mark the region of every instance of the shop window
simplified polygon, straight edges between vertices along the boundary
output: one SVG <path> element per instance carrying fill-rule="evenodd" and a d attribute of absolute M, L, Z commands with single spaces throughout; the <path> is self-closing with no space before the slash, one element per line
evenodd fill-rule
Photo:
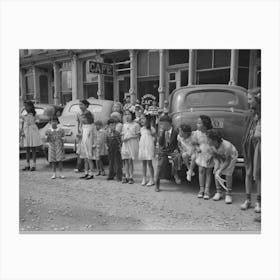
<path fill-rule="evenodd" d="M 238 73 L 238 83 L 236 83 L 240 86 L 245 87 L 243 88 L 248 88 L 248 83 L 249 69 L 247 68 L 239 68 Z"/>
<path fill-rule="evenodd" d="M 105 96 L 104 96 L 106 100 L 114 100 L 113 91 L 113 83 L 109 82 L 105 82 Z"/>
<path fill-rule="evenodd" d="M 137 64 L 138 76 L 148 76 L 148 51 L 140 51 L 138 54 L 138 62 Z"/>
<path fill-rule="evenodd" d="M 215 68 L 222 67 L 226 67 L 230 66 L 231 52 L 231 50 L 214 50 L 214 66 Z"/>
<path fill-rule="evenodd" d="M 151 52 L 150 50 L 149 55 L 149 76 L 158 76 L 159 74 L 159 52 L 157 51 L 153 51 Z"/>
<path fill-rule="evenodd" d="M 219 70 L 203 71 L 198 72 L 197 75 L 197 83 L 200 84 L 228 84 L 230 77 L 230 70 L 228 69 L 223 69 Z"/>
<path fill-rule="evenodd" d="M 168 51 L 169 57 L 169 65 L 173 65 L 180 64 L 188 63 L 189 61 L 189 51 L 187 50 L 170 50 Z"/>
<path fill-rule="evenodd" d="M 157 99 L 158 102 L 158 94 L 159 80 L 150 80 L 148 81 L 138 81 L 138 97 L 139 99 L 145 95 L 149 94 L 154 95 Z"/>
<path fill-rule="evenodd" d="M 248 67 L 249 67 L 250 54 L 250 50 L 239 50 L 239 66 Z"/>
<path fill-rule="evenodd" d="M 97 99 L 98 97 L 97 93 L 98 89 L 98 83 L 92 83 L 94 84 L 89 84 L 85 85 L 85 86 L 84 90 L 86 98 L 93 97 Z"/>
<path fill-rule="evenodd" d="M 62 92 L 64 92 L 71 91 L 72 87 L 72 72 L 70 71 L 62 71 L 61 74 L 61 86 Z"/>
<path fill-rule="evenodd" d="M 181 87 L 189 85 L 188 84 L 188 70 L 184 70 L 180 72 L 181 77 L 179 78 L 181 78 L 180 81 L 181 81 L 180 84 Z"/>
<path fill-rule="evenodd" d="M 174 90 L 176 89 L 176 82 L 169 82 L 169 93 L 170 95 L 173 91 Z"/>
<path fill-rule="evenodd" d="M 175 81 L 176 79 L 176 73 L 169 73 L 169 81 Z"/>
<path fill-rule="evenodd" d="M 198 50 L 197 53 L 197 69 L 208 69 L 212 68 L 213 51 L 211 50 Z"/>

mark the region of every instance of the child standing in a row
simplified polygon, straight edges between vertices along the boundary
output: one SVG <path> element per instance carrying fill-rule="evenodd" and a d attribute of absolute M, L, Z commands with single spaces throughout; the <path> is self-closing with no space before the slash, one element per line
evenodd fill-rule
<path fill-rule="evenodd" d="M 122 133 L 122 142 L 123 140 L 121 152 L 122 154 L 122 158 L 124 161 L 125 172 L 125 176 L 123 179 L 123 183 L 127 183 L 132 184 L 134 183 L 133 175 L 134 171 L 133 161 L 138 158 L 139 145 L 140 127 L 138 123 L 134 122 L 135 117 L 135 113 L 131 112 L 130 110 L 126 110 L 124 113 L 124 118 L 126 122 L 123 124 Z"/>

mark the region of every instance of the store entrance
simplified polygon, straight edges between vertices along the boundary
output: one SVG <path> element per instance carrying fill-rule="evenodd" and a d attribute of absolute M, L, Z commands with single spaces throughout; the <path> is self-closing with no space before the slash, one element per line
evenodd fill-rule
<path fill-rule="evenodd" d="M 158 79 L 154 80 L 142 80 L 138 79 L 138 99 L 141 100 L 141 98 L 145 95 L 150 94 L 156 97 L 156 100 L 158 103 L 159 99 L 159 95 L 158 91 L 159 85 L 159 81 Z"/>
<path fill-rule="evenodd" d="M 91 83 L 93 84 L 89 84 L 85 85 L 85 98 L 93 97 L 97 99 L 98 97 L 97 93 L 98 91 L 98 83 Z"/>

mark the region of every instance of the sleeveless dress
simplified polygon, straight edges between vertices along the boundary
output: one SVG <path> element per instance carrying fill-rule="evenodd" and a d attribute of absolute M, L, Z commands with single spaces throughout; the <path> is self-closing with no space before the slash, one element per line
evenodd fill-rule
<path fill-rule="evenodd" d="M 51 128 L 46 131 L 47 140 L 49 144 L 48 153 L 48 161 L 51 162 L 58 162 L 63 160 L 64 158 L 64 145 L 63 140 L 64 134 L 64 130 L 58 127 L 57 129 L 53 129 Z"/>
<path fill-rule="evenodd" d="M 154 135 L 155 131 L 155 130 L 152 126 L 150 130 L 145 127 L 142 127 L 140 131 L 141 135 L 141 137 L 139 143 L 139 160 L 153 160 L 154 158 L 155 151 L 154 138 L 152 135 L 152 132 Z"/>
<path fill-rule="evenodd" d="M 38 120 L 38 116 L 36 114 L 35 116 L 31 113 L 29 113 L 20 117 L 21 125 L 23 121 L 23 132 L 24 130 L 23 145 L 25 147 L 37 147 L 43 144 L 39 133 L 39 130 L 36 124 L 36 120 Z"/>
<path fill-rule="evenodd" d="M 206 134 L 198 130 L 197 130 L 193 132 L 193 138 L 195 143 L 197 143 L 198 147 L 198 148 L 196 151 L 195 157 L 196 159 L 195 161 L 198 166 L 208 168 L 212 168 L 214 165 L 214 163 L 212 159 L 212 151 L 208 143 Z"/>
<path fill-rule="evenodd" d="M 139 146 L 139 142 L 138 138 L 133 138 L 126 141 L 124 141 L 122 145 L 121 153 L 122 155 L 122 159 L 130 159 L 134 160 L 138 158 Z M 122 132 L 122 136 L 125 138 L 135 137 L 139 135 L 140 131 L 140 127 L 138 123 L 134 122 L 128 123 L 128 122 L 123 124 Z"/>

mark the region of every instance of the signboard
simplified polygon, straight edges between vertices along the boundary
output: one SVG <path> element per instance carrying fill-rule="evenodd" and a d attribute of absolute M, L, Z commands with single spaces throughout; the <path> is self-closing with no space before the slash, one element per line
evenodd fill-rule
<path fill-rule="evenodd" d="M 112 75 L 113 75 L 113 65 L 104 63 L 98 62 L 91 60 L 90 60 L 86 63 L 88 63 L 88 70 L 87 72 L 95 74 Z"/>
<path fill-rule="evenodd" d="M 147 94 L 143 96 L 141 101 L 142 105 L 145 105 L 143 106 L 147 105 L 151 106 L 152 105 L 152 101 L 156 100 L 156 97 L 154 95 L 150 94 Z"/>

